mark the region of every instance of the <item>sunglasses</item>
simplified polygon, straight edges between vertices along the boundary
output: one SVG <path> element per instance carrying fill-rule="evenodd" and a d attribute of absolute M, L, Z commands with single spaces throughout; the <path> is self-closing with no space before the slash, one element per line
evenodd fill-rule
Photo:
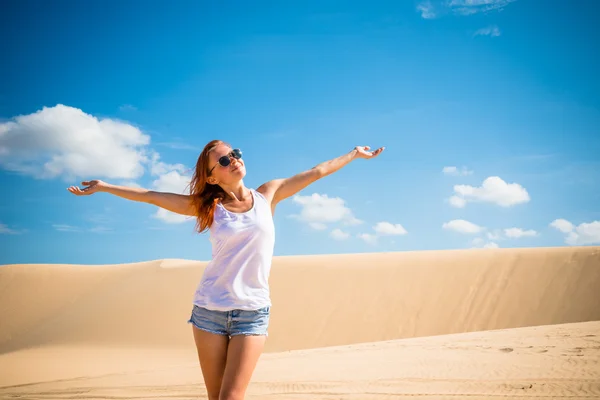
<path fill-rule="evenodd" d="M 209 175 L 211 174 L 214 169 L 217 165 L 221 165 L 222 167 L 226 167 L 230 165 L 231 161 L 231 157 L 235 158 L 236 159 L 240 159 L 242 156 L 242 151 L 239 149 L 234 149 L 229 153 L 219 158 L 218 163 L 209 171 Z"/>

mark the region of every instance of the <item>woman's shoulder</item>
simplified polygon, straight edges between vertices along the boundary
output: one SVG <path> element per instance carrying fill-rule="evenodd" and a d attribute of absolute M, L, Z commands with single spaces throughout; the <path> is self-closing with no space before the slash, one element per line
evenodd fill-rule
<path fill-rule="evenodd" d="M 271 202 L 274 196 L 274 194 L 279 184 L 280 179 L 276 179 L 271 181 L 266 182 L 257 188 L 255 191 L 265 198 L 269 203 Z"/>

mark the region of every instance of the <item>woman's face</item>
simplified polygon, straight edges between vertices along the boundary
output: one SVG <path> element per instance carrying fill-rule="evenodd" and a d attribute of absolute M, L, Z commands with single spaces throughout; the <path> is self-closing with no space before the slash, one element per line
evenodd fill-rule
<path fill-rule="evenodd" d="M 241 180 L 245 176 L 246 172 L 244 161 L 241 157 L 238 159 L 233 156 L 232 151 L 233 149 L 228 146 L 220 143 L 214 150 L 210 152 L 209 157 L 208 170 L 211 171 L 208 176 L 215 178 L 218 182 L 222 182 L 228 184 Z M 222 157 L 224 162 L 228 158 L 230 163 L 226 166 L 223 166 L 219 161 Z"/>

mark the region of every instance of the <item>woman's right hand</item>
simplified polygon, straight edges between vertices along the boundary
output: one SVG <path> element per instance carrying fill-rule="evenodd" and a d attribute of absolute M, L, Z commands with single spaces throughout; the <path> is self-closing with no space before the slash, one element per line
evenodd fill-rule
<path fill-rule="evenodd" d="M 82 183 L 85 187 L 81 189 L 76 186 L 70 186 L 67 190 L 74 194 L 79 196 L 84 195 L 90 195 L 97 192 L 104 187 L 106 187 L 106 183 L 100 180 L 92 180 L 90 181 L 83 181 Z"/>

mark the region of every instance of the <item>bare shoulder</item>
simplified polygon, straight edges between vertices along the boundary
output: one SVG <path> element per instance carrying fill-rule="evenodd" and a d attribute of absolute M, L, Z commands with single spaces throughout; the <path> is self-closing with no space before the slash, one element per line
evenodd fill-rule
<path fill-rule="evenodd" d="M 263 195 L 269 204 L 273 215 L 275 214 L 275 210 L 278 202 L 274 199 L 277 191 L 284 181 L 284 179 L 275 179 L 264 183 L 255 190 Z"/>
<path fill-rule="evenodd" d="M 274 179 L 264 183 L 255 190 L 260 193 L 272 203 L 275 194 L 277 190 L 281 185 L 285 179 Z"/>

